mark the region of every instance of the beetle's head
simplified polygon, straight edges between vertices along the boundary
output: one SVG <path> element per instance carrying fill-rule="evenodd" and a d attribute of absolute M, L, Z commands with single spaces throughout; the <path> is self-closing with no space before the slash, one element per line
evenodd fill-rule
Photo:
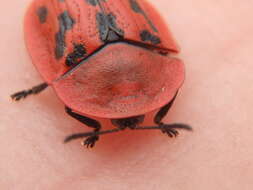
<path fill-rule="evenodd" d="M 130 118 L 113 119 L 111 120 L 113 125 L 121 129 L 129 128 L 132 129 L 136 128 L 136 127 L 144 121 L 144 117 L 146 116 L 142 115 L 139 115 L 141 116 L 128 117 Z"/>

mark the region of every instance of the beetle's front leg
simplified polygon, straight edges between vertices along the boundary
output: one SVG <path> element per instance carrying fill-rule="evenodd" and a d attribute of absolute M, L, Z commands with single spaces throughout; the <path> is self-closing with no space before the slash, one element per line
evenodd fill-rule
<path fill-rule="evenodd" d="M 21 91 L 11 95 L 11 97 L 13 100 L 18 101 L 27 97 L 28 96 L 34 94 L 32 95 L 38 94 L 44 90 L 48 87 L 48 84 L 47 83 L 44 83 L 40 84 L 31 88 L 31 89 Z"/>

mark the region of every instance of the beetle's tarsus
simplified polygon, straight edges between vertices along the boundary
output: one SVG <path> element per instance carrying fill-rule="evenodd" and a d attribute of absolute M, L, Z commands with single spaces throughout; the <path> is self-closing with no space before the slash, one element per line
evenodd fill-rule
<path fill-rule="evenodd" d="M 169 128 L 162 126 L 161 129 L 162 133 L 166 133 L 169 137 L 174 138 L 172 137 L 176 137 L 180 134 L 179 133 L 176 129 L 170 128 Z"/>
<path fill-rule="evenodd" d="M 73 140 L 86 137 L 89 137 L 87 138 L 83 141 L 82 145 L 87 147 L 88 148 L 92 148 L 94 147 L 96 142 L 99 140 L 99 136 L 95 134 L 97 133 L 95 132 L 87 132 L 89 133 L 85 133 L 75 134 L 71 135 L 65 138 L 64 143 L 67 143 Z"/>
<path fill-rule="evenodd" d="M 12 95 L 11 94 L 11 98 L 16 101 L 18 101 L 27 97 L 28 95 L 27 91 L 21 91 L 16 93 Z"/>
<path fill-rule="evenodd" d="M 189 126 L 185 124 L 165 124 L 161 123 L 159 126 L 162 132 L 162 133 L 166 133 L 169 137 L 174 138 L 172 137 L 176 137 L 179 135 L 179 131 L 178 133 L 177 129 L 182 129 L 190 131 L 192 131 L 192 128 Z"/>
<path fill-rule="evenodd" d="M 40 84 L 31 88 L 31 89 L 21 91 L 16 93 L 12 95 L 11 96 L 12 99 L 16 101 L 18 101 L 22 99 L 24 99 L 28 96 L 33 94 L 33 95 L 37 94 L 41 92 L 48 87 L 48 84 L 47 83 L 43 83 L 41 84 Z"/>
<path fill-rule="evenodd" d="M 96 136 L 92 136 L 88 138 L 84 141 L 82 145 L 87 147 L 88 148 L 93 148 L 94 147 L 96 142 L 99 140 L 99 136 L 95 135 Z"/>

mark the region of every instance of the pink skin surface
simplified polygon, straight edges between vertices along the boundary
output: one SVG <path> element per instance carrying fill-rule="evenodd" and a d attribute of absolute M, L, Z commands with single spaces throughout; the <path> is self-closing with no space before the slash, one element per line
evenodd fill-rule
<path fill-rule="evenodd" d="M 252 146 L 253 140 L 252 98 L 253 90 L 252 60 L 253 44 L 252 1 L 226 0 L 215 1 L 211 0 L 152 0 L 152 2 L 163 14 L 182 49 L 181 58 L 185 61 L 187 74 L 186 81 L 174 106 L 164 121 L 171 122 L 184 122 L 194 126 L 194 132 L 190 133 L 183 131 L 177 139 L 170 139 L 159 132 L 134 132 L 128 131 L 118 134 L 103 136 L 94 149 L 84 149 L 78 141 L 66 145 L 61 142 L 65 136 L 74 132 L 89 131 L 83 125 L 66 115 L 62 104 L 51 89 L 19 103 L 12 102 L 8 96 L 14 92 L 41 83 L 41 78 L 33 66 L 26 51 L 23 40 L 22 19 L 29 1 L 20 0 L 1 2 L 0 21 L 1 26 L 0 47 L 1 64 L 0 81 L 0 134 L 0 189 L 9 190 L 51 190 L 68 189 L 81 190 L 85 189 L 94 190 L 112 190 L 116 189 L 125 190 L 166 190 L 170 189 L 177 190 L 248 190 L 253 189 L 253 150 Z M 109 121 L 103 121 L 103 125 L 109 125 Z"/>

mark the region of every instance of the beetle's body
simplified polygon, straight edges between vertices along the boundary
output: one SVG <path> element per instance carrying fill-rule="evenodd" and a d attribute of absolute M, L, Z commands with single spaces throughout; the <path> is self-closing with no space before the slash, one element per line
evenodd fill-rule
<path fill-rule="evenodd" d="M 178 49 L 165 23 L 156 10 L 146 0 L 35 0 L 31 5 L 26 15 L 25 22 L 25 33 L 26 43 L 33 62 L 46 83 L 29 91 L 23 91 L 23 97 L 33 93 L 38 93 L 46 88 L 45 84 L 50 85 L 54 88 L 57 94 L 67 107 L 67 113 L 87 125 L 95 128 L 95 132 L 99 131 L 101 125 L 88 119 L 79 119 L 87 115 L 112 119 L 117 124 L 135 123 L 132 128 L 141 122 L 140 117 L 149 112 L 167 105 L 173 102 L 178 90 L 184 81 L 184 69 L 182 61 L 169 55 L 172 53 L 177 53 Z M 22 93 L 17 93 L 12 97 L 17 100 L 22 98 Z M 93 146 L 96 140 L 92 143 L 85 144 Z M 122 118 L 126 120 L 128 122 L 121 122 Z"/>

